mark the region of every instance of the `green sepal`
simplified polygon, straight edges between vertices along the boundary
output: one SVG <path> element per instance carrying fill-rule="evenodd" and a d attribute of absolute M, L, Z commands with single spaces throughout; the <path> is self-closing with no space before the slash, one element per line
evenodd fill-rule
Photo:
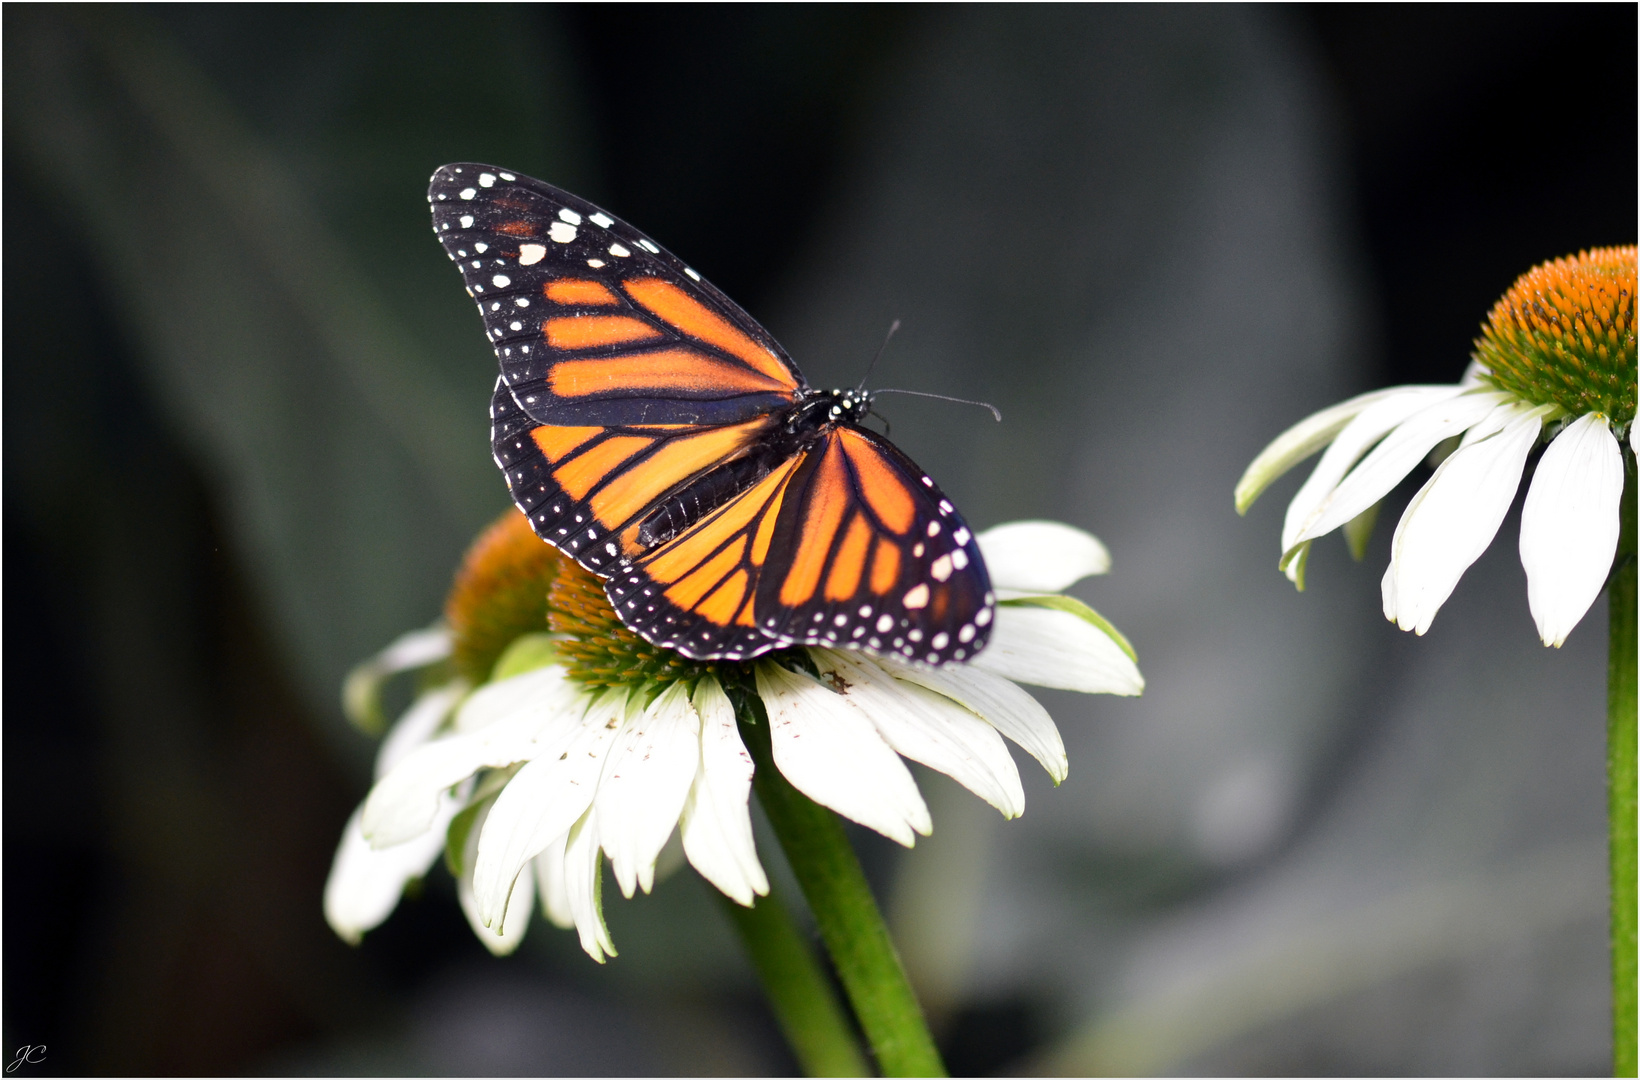
<path fill-rule="evenodd" d="M 467 841 L 474 825 L 516 772 L 522 767 L 522 762 L 507 767 L 487 770 L 483 772 L 470 798 L 469 805 L 453 818 L 447 831 L 444 855 L 446 865 L 453 877 L 459 878 L 465 870 L 465 856 Z"/>
<path fill-rule="evenodd" d="M 1308 557 L 1312 541 L 1306 540 L 1292 548 L 1278 563 L 1278 568 L 1292 581 L 1299 592 L 1305 591 L 1305 574 Z"/>
<path fill-rule="evenodd" d="M 515 639 L 503 652 L 497 661 L 491 675 L 492 682 L 516 676 L 559 661 L 556 635 L 544 632 L 525 633 Z"/>
<path fill-rule="evenodd" d="M 1348 522 L 1341 528 L 1353 559 L 1357 562 L 1363 561 L 1366 555 L 1369 542 L 1382 506 L 1382 499 Z"/>
<path fill-rule="evenodd" d="M 452 819 L 447 831 L 444 853 L 445 864 L 452 877 L 459 879 L 464 872 L 466 843 L 470 833 L 484 809 L 484 803 L 480 801 L 474 803 L 459 813 Z"/>
<path fill-rule="evenodd" d="M 382 706 L 382 687 L 388 676 L 373 658 L 352 668 L 344 681 L 342 700 L 345 716 L 356 728 L 373 737 L 378 737 L 386 730 L 386 719 Z"/>
<path fill-rule="evenodd" d="M 1032 606 L 1064 611 L 1074 615 L 1099 629 L 1115 642 L 1130 659 L 1137 663 L 1137 653 L 1122 633 L 1108 620 L 1084 602 L 1074 597 L 1061 594 L 1046 594 L 1006 599 L 999 602 L 999 606 Z"/>

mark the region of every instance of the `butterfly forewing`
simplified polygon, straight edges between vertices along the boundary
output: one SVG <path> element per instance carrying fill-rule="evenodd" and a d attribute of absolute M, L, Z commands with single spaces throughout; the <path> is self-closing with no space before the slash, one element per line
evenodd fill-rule
<path fill-rule="evenodd" d="M 718 424 L 739 422 L 789 406 L 804 380 L 775 340 L 735 304 L 641 232 L 583 200 L 544 183 L 488 166 L 456 163 L 439 169 L 429 189 L 435 233 L 459 269 L 480 311 L 506 383 L 525 412 L 543 423 L 580 426 L 604 424 Z"/>
<path fill-rule="evenodd" d="M 804 644 L 847 646 L 932 664 L 966 660 L 985 646 L 995 605 L 979 550 L 962 518 L 929 477 L 896 448 L 820 400 L 778 344 L 745 312 L 643 234 L 584 200 L 546 184 L 492 166 L 457 164 L 438 169 L 429 188 L 435 232 L 462 273 L 502 368 L 491 402 L 492 450 L 516 502 L 539 535 L 602 577 L 624 623 L 650 641 L 700 659 L 746 659 L 779 647 Z"/>

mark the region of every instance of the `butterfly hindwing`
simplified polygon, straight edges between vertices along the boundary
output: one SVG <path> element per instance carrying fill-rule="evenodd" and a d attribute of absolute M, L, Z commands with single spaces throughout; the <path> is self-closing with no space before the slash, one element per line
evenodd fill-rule
<path fill-rule="evenodd" d="M 512 392 L 499 380 L 491 404 L 492 450 L 516 503 L 529 519 L 536 533 L 594 572 L 607 575 L 616 564 L 643 552 L 638 536 L 641 523 L 663 497 L 755 445 L 773 421 L 765 416 L 723 426 L 664 425 L 572 426 L 539 424 L 519 407 Z"/>
<path fill-rule="evenodd" d="M 624 566 L 609 583 L 610 596 L 623 620 L 650 640 L 692 656 L 743 659 L 788 644 L 845 646 L 937 664 L 972 656 L 988 641 L 994 601 L 976 542 L 955 507 L 910 460 L 883 439 L 857 428 L 837 428 L 775 469 L 745 493 L 676 538 Z"/>
<path fill-rule="evenodd" d="M 739 307 L 647 236 L 588 202 L 552 186 L 490 166 L 453 163 L 435 172 L 429 190 L 435 233 L 460 270 L 482 316 L 505 381 L 522 409 L 539 422 L 570 426 L 625 424 L 724 424 L 740 422 L 790 406 L 805 382 L 778 343 Z"/>

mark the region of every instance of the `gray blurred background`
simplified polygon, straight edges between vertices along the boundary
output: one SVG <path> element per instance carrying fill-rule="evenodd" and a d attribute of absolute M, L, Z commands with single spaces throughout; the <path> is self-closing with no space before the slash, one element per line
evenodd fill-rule
<path fill-rule="evenodd" d="M 1556 653 L 1536 643 L 1511 518 L 1422 640 L 1384 622 L 1377 596 L 1395 504 L 1362 565 L 1329 540 L 1299 595 L 1274 569 L 1287 480 L 1240 520 L 1230 490 L 1248 459 L 1308 411 L 1385 382 L 1455 381 L 1489 303 L 1534 261 L 1636 237 L 1635 7 L 72 7 L 7 5 L 4 11 L 5 1046 L 47 1045 L 32 1073 L 760 1074 L 793 1067 L 723 917 L 691 871 L 607 910 L 621 957 L 601 969 L 539 919 L 519 955 L 495 961 L 472 939 L 441 868 L 356 950 L 330 936 L 318 900 L 338 831 L 367 786 L 373 744 L 341 719 L 338 686 L 349 665 L 435 615 L 462 547 L 507 501 L 488 454 L 486 406 L 495 361 L 426 220 L 425 177 L 446 160 L 484 160 L 538 176 L 606 205 L 687 259 L 772 329 L 818 385 L 854 383 L 893 318 L 905 323 L 873 381 L 991 401 L 1006 418 L 914 398 L 885 399 L 896 442 L 936 475 L 977 526 L 1039 515 L 1089 528 L 1114 552 L 1113 573 L 1076 589 L 1135 643 L 1150 689 L 1136 701 L 1041 692 L 1070 748 L 1071 778 L 1058 790 L 1026 759 L 1028 813 L 1009 824 L 943 777 L 919 771 L 937 831 L 909 854 L 863 832 L 857 840 L 954 1073 L 1551 1074 L 1603 1072 L 1608 1061 L 1603 782 L 1604 602 Z"/>

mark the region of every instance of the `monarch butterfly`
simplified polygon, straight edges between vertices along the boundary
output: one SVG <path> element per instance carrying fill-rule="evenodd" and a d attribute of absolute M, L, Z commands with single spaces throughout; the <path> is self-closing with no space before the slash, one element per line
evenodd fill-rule
<path fill-rule="evenodd" d="M 694 270 L 616 217 L 556 187 L 501 168 L 470 163 L 441 166 L 430 179 L 433 228 L 477 303 L 501 370 L 491 404 L 492 450 L 513 498 L 538 535 L 605 580 L 608 597 L 624 624 L 650 642 L 697 659 L 743 660 L 790 645 L 841 646 L 938 665 L 973 657 L 987 642 L 996 602 L 972 531 L 930 478 L 888 440 L 860 426 L 873 404 L 869 392 L 812 389 L 774 337 Z"/>

